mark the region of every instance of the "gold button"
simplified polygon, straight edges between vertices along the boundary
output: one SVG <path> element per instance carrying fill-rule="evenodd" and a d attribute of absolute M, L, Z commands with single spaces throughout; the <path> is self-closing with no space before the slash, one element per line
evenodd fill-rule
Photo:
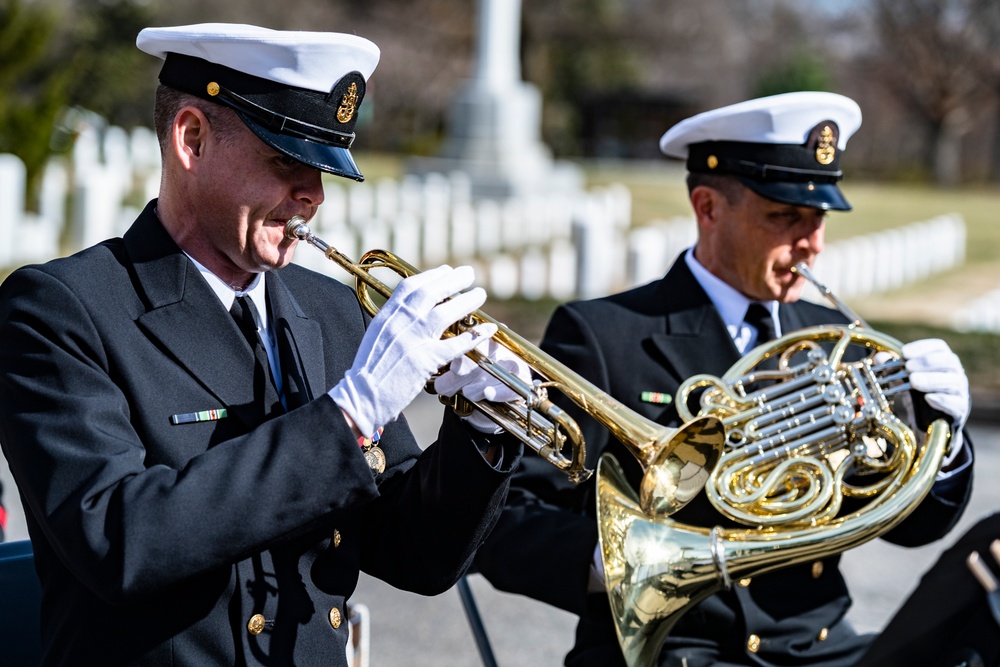
<path fill-rule="evenodd" d="M 334 548 L 338 548 L 340 546 L 342 537 L 339 531 L 335 529 L 333 535 L 333 544 Z"/>
<path fill-rule="evenodd" d="M 707 165 L 710 169 L 714 169 L 718 166 L 719 162 L 718 158 L 714 155 L 710 155 L 707 159 Z"/>
<path fill-rule="evenodd" d="M 738 585 L 742 587 L 747 587 L 750 585 L 752 578 L 748 577 L 739 580 Z"/>
<path fill-rule="evenodd" d="M 265 619 L 263 615 L 258 613 L 253 615 L 250 619 L 247 625 L 247 628 L 250 634 L 254 636 L 259 635 L 263 630 L 265 626 Z"/>
<path fill-rule="evenodd" d="M 217 82 L 211 81 L 213 82 L 209 82 L 206 89 L 208 94 L 213 97 L 218 95 L 220 92 L 220 87 Z"/>
<path fill-rule="evenodd" d="M 329 615 L 329 621 L 331 625 L 334 629 L 338 629 L 340 627 L 342 620 L 340 609 L 335 607 L 330 610 Z"/>
<path fill-rule="evenodd" d="M 817 637 L 818 641 L 824 641 L 827 639 L 828 635 L 828 628 L 822 628 Z"/>
<path fill-rule="evenodd" d="M 811 573 L 814 578 L 818 578 L 822 575 L 824 568 L 823 561 L 815 561 L 812 566 Z"/>
<path fill-rule="evenodd" d="M 751 653 L 755 653 L 759 650 L 761 641 L 759 636 L 755 634 L 751 634 L 748 638 L 747 643 L 747 648 Z"/>

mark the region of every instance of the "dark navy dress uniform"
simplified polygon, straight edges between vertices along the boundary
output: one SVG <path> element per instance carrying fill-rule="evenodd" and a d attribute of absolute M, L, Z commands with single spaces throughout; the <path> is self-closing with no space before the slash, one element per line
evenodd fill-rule
<path fill-rule="evenodd" d="M 725 319 L 682 256 L 660 280 L 608 297 L 570 303 L 556 309 L 542 340 L 543 349 L 636 413 L 671 428 L 682 425 L 672 398 L 682 382 L 700 373 L 721 377 L 741 358 Z M 683 614 L 668 636 L 659 659 L 660 667 L 724 667 L 732 665 L 849 667 L 857 662 L 872 638 L 858 635 L 845 619 L 852 600 L 839 567 L 839 555 L 834 555 L 735 582 L 732 589 L 713 595 Z M 719 174 L 738 181 L 761 197 L 780 203 L 823 210 L 848 210 L 850 206 L 837 184 L 841 179 L 840 151 L 861 123 L 860 110 L 851 99 L 828 93 L 794 93 L 742 103 L 700 114 L 677 125 L 664 135 L 659 145 L 665 154 L 686 159 L 688 173 L 699 178 Z M 597 535 L 594 479 L 574 488 L 530 455 L 517 473 L 503 517 L 477 558 L 478 568 L 497 588 L 538 599 L 580 616 L 575 645 L 564 661 L 568 667 L 592 667 L 624 664 L 606 594 L 592 583 L 591 566 Z M 924 545 L 945 535 L 961 515 L 971 488 L 971 469 L 967 466 L 944 481 L 939 481 L 915 511 L 884 538 L 902 546 Z M 588 467 L 595 468 L 601 454 L 613 454 L 636 489 L 643 473 L 633 454 L 579 408 L 557 393 L 553 396 L 580 423 L 586 439 Z M 846 324 L 848 319 L 838 311 L 804 301 L 780 304 L 777 313 L 781 333 L 823 324 Z M 703 492 L 671 517 L 680 523 L 707 528 L 736 526 L 712 507 Z M 555 567 L 527 568 L 527 564 L 551 564 Z"/>
<path fill-rule="evenodd" d="M 674 405 L 643 401 L 642 393 L 651 389 L 671 396 L 685 379 L 700 373 L 722 376 L 740 357 L 713 305 L 680 258 L 663 279 L 615 296 L 563 305 L 553 314 L 541 347 L 640 415 L 672 428 L 681 425 Z M 725 665 L 727 656 L 738 656 L 738 665 L 853 665 L 872 638 L 857 635 L 843 619 L 852 601 L 839 567 L 839 555 L 739 581 L 731 591 L 713 596 L 683 615 L 667 640 L 660 665 Z M 476 561 L 481 571 L 498 589 L 530 596 L 580 615 L 576 643 L 565 664 L 575 666 L 624 664 L 605 593 L 586 594 L 590 559 L 597 537 L 593 480 L 573 488 L 535 457 L 527 455 L 513 482 L 507 509 Z M 883 538 L 909 547 L 929 543 L 945 535 L 959 517 L 972 487 L 970 472 L 945 495 L 931 494 L 907 520 Z M 638 488 L 642 468 L 624 446 L 574 406 L 565 406 L 585 429 L 588 467 L 594 468 L 602 453 L 611 453 L 621 463 L 633 488 Z M 838 312 L 806 301 L 779 306 L 782 332 L 823 324 L 844 324 L 847 320 Z M 672 517 L 682 523 L 700 526 L 736 526 L 719 515 L 702 493 Z M 558 568 L 518 574 L 503 564 L 531 553 L 542 562 L 559 563 Z"/>
<path fill-rule="evenodd" d="M 362 571 L 400 589 L 431 596 L 445 591 L 463 575 L 499 514 L 522 446 L 508 435 L 480 435 L 449 410 L 434 444 L 422 450 L 402 417 L 385 425 L 378 444 L 385 457 L 384 471 L 369 463 L 355 434 L 328 391 L 351 369 L 369 321 L 353 291 L 336 280 L 293 264 L 265 274 L 266 301 L 280 363 L 284 405 L 262 399 L 249 340 L 213 289 L 161 223 L 154 199 L 122 237 L 111 239 L 66 258 L 16 270 L 0 285 L 0 441 L 22 496 L 41 589 L 43 665 L 347 665 L 347 604 Z M 150 53 L 168 52 L 161 77 L 166 85 L 231 107 L 257 136 L 276 150 L 317 169 L 361 179 L 348 151 L 366 78 L 377 60 L 377 47 L 357 36 L 326 33 L 278 33 L 249 26 L 208 25 L 153 30 L 143 44 Z M 290 74 L 306 82 L 331 77 L 317 92 L 280 80 Z M 501 465 L 489 464 L 482 453 L 496 444 L 502 448 Z M 262 76 L 234 68 L 261 67 Z"/>

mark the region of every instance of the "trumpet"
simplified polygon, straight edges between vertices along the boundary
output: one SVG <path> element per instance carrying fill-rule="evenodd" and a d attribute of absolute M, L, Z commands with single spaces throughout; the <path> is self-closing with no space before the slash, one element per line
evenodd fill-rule
<path fill-rule="evenodd" d="M 573 483 L 583 482 L 591 476 L 593 470 L 586 468 L 586 449 L 582 431 L 574 419 L 550 399 L 549 390 L 559 391 L 617 437 L 639 461 L 645 471 L 640 489 L 643 505 L 653 515 L 673 512 L 692 498 L 700 487 L 692 488 L 688 473 L 693 465 L 711 471 L 722 452 L 724 433 L 719 420 L 711 416 L 697 418 L 679 429 L 665 427 L 637 414 L 504 325 L 481 311 L 475 311 L 444 335 L 456 335 L 482 323 L 492 323 L 498 327 L 493 340 L 524 361 L 538 378 L 528 384 L 475 350 L 467 353 L 479 366 L 513 390 L 520 398 L 509 403 L 475 402 L 473 406 L 566 474 Z M 304 218 L 296 215 L 285 224 L 285 236 L 314 246 L 356 278 L 356 294 L 362 307 L 373 317 L 379 310 L 371 292 L 390 298 L 393 289 L 370 274 L 373 269 L 386 268 L 405 278 L 420 271 L 387 250 L 367 251 L 357 263 L 312 233 Z"/>

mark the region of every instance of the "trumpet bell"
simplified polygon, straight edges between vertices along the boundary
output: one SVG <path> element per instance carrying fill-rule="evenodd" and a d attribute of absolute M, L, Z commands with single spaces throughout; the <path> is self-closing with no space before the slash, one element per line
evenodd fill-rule
<path fill-rule="evenodd" d="M 650 459 L 640 483 L 639 494 L 639 504 L 643 511 L 651 516 L 669 516 L 687 504 L 701 491 L 722 454 L 725 440 L 725 432 L 720 419 L 704 415 L 695 419 L 676 429 L 664 429 L 668 436 L 662 441 L 650 447 Z M 642 460 L 645 452 L 633 451 L 634 455 Z"/>
<path fill-rule="evenodd" d="M 515 392 L 520 398 L 507 403 L 472 402 L 472 409 L 477 409 L 567 475 L 571 482 L 580 483 L 589 478 L 592 471 L 586 468 L 586 449 L 582 431 L 574 419 L 549 397 L 549 392 L 560 392 L 608 430 L 638 458 L 648 479 L 643 485 L 643 495 L 652 511 L 674 511 L 672 497 L 676 492 L 686 502 L 698 492 L 691 485 L 691 471 L 710 462 L 712 466 L 721 454 L 724 438 L 719 420 L 711 415 L 681 429 L 672 429 L 639 415 L 501 323 L 481 311 L 475 311 L 444 334 L 455 335 L 480 323 L 492 323 L 498 327 L 493 340 L 526 363 L 540 379 L 529 384 L 473 349 L 467 355 L 483 369 Z M 285 223 L 285 236 L 314 246 L 356 278 L 356 294 L 363 309 L 374 317 L 380 309 L 372 294 L 390 298 L 394 289 L 371 275 L 372 269 L 386 268 L 403 278 L 418 273 L 417 269 L 386 250 L 373 250 L 365 253 L 359 262 L 355 262 L 313 234 L 302 217 L 294 216 Z M 677 455 L 672 454 L 676 441 Z"/>

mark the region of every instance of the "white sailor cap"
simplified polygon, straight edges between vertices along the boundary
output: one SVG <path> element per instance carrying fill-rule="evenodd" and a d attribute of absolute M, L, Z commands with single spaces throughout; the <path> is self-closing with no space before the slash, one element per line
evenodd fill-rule
<path fill-rule="evenodd" d="M 184 26 L 147 28 L 138 33 L 137 46 L 146 53 L 165 59 L 158 79 L 165 85 L 232 108 L 258 137 L 275 149 L 307 165 L 337 175 L 364 180 L 349 151 L 355 136 L 354 130 L 367 81 L 378 63 L 380 52 L 375 43 L 354 35 L 327 32 L 279 31 L 249 25 L 208 23 Z"/>
<path fill-rule="evenodd" d="M 731 174 L 761 196 L 776 201 L 828 210 L 850 210 L 851 206 L 836 184 L 844 177 L 839 165 L 841 152 L 861 124 L 861 111 L 856 102 L 842 95 L 824 92 L 796 92 L 755 99 L 702 113 L 680 122 L 665 133 L 660 140 L 661 151 L 669 156 L 686 160 L 688 172 Z"/>

